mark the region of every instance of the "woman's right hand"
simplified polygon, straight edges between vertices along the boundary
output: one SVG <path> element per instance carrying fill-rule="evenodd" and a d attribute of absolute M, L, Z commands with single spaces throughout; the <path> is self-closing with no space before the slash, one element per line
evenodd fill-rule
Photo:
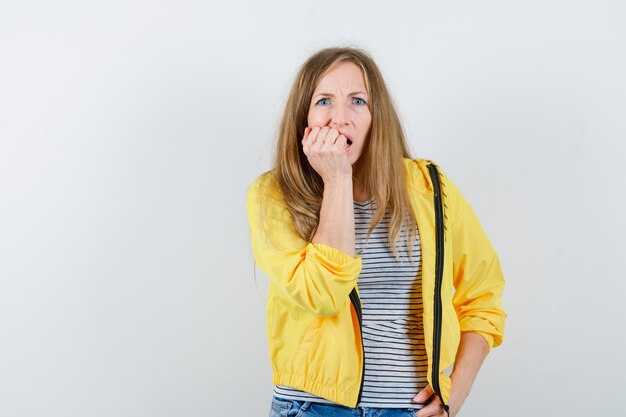
<path fill-rule="evenodd" d="M 325 126 L 323 127 L 306 127 L 302 142 L 304 152 L 310 164 L 322 178 L 325 184 L 339 180 L 352 179 L 352 166 L 350 162 L 346 151 L 347 145 L 347 140 L 345 136 L 341 135 L 337 129 Z"/>

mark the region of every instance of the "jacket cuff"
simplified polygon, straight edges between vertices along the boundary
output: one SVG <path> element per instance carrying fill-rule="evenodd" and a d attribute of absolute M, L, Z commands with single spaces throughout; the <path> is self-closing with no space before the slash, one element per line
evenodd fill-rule
<path fill-rule="evenodd" d="M 344 266 L 344 265 L 352 263 L 360 265 L 361 261 L 357 256 L 353 257 L 344 252 L 330 246 L 320 243 L 310 243 L 309 245 L 311 250 L 315 252 L 323 258 L 338 266 L 340 265 Z"/>

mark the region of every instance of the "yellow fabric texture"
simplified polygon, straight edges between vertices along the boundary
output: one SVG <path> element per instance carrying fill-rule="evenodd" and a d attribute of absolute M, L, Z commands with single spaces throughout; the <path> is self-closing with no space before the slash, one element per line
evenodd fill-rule
<path fill-rule="evenodd" d="M 270 279 L 266 313 L 267 337 L 274 384 L 290 386 L 350 407 L 356 407 L 363 364 L 363 356 L 358 319 L 349 299 L 350 292 L 356 285 L 361 269 L 361 259 L 324 244 L 307 242 L 296 233 L 276 182 L 270 173 L 266 173 L 257 178 L 248 189 L 246 202 L 252 249 L 258 266 Z M 498 257 L 470 206 L 453 183 L 441 172 L 440 177 L 444 199 L 446 219 L 444 272 L 441 295 L 443 306 L 439 381 L 444 401 L 449 401 L 450 379 L 441 372 L 453 364 L 462 331 L 476 332 L 485 338 L 490 349 L 503 343 L 505 314 L 501 302 L 504 280 Z M 432 185 L 427 166 L 430 161 L 404 159 L 407 185 L 420 236 L 422 264 L 423 321 L 429 368 L 428 379 L 431 386 L 434 308 L 435 222 Z"/>

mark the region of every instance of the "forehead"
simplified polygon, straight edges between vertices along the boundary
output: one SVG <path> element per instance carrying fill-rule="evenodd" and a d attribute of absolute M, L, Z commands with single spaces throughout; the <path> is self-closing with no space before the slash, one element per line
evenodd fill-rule
<path fill-rule="evenodd" d="M 351 92 L 360 91 L 366 92 L 366 85 L 361 68 L 352 62 L 340 62 L 330 67 L 320 79 L 315 89 L 315 92 L 322 91 L 328 92 L 340 90 L 347 94 Z"/>

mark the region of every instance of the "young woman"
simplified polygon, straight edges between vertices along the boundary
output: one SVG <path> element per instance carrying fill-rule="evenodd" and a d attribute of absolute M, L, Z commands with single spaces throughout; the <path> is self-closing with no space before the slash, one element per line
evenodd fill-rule
<path fill-rule="evenodd" d="M 496 254 L 472 210 L 457 188 L 433 162 L 409 157 L 402 128 L 382 76 L 372 58 L 362 50 L 351 48 L 327 48 L 316 53 L 301 66 L 288 99 L 280 128 L 273 169 L 259 176 L 247 191 L 247 209 L 254 255 L 259 266 L 270 278 L 267 306 L 267 334 L 275 387 L 270 416 L 455 416 L 459 411 L 489 350 L 502 342 L 505 315 L 501 302 L 504 280 Z M 443 371 L 453 365 L 449 377 Z"/>

